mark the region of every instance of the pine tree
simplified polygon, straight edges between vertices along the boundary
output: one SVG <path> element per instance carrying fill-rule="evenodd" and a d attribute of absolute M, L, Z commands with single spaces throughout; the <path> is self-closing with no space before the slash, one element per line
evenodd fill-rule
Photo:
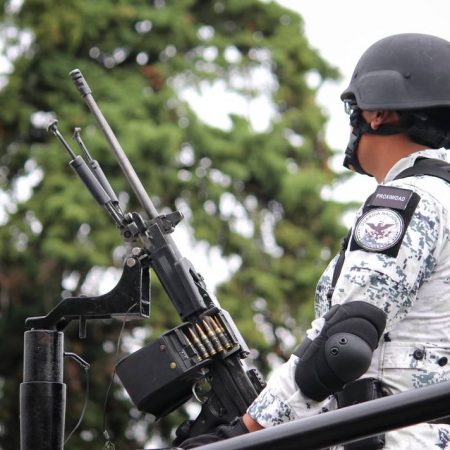
<path fill-rule="evenodd" d="M 121 268 L 126 249 L 106 213 L 98 208 L 67 165 L 67 156 L 53 137 L 46 132 L 46 124 L 56 115 L 64 135 L 81 126 L 85 143 L 102 165 L 126 210 L 139 210 L 105 140 L 68 77 L 68 72 L 77 67 L 85 75 L 101 108 L 160 212 L 179 208 L 185 215 L 185 226 L 207 252 L 218 252 L 233 268 L 232 276 L 216 292 L 222 305 L 232 315 L 255 355 L 254 363 L 267 374 L 271 357 L 287 358 L 294 340 L 311 318 L 315 283 L 343 233 L 340 219 L 344 206 L 321 198 L 322 189 L 337 180 L 327 163 L 332 153 L 324 140 L 325 116 L 315 99 L 320 84 L 339 75 L 306 41 L 301 17 L 271 2 L 230 0 L 124 1 L 96 0 L 24 0 L 23 4 L 4 1 L 0 25 L 4 54 L 12 68 L 0 78 L 0 203 L 4 211 L 0 218 L 0 270 L 1 340 L 0 399 L 0 442 L 3 448 L 18 448 L 18 389 L 22 374 L 22 335 L 25 317 L 44 315 L 66 295 L 96 294 L 109 267 Z M 102 438 L 103 403 L 116 361 L 115 346 L 122 323 L 106 320 L 89 323 L 86 340 L 79 340 L 75 324 L 66 329 L 66 347 L 92 363 L 90 402 L 82 425 L 67 446 L 74 449 L 98 448 Z M 269 128 L 256 132 L 247 116 L 231 115 L 229 128 L 217 128 L 204 123 L 185 99 L 188 90 L 202 91 L 206 85 L 220 86 L 250 101 L 264 96 L 271 101 L 272 119 Z M 182 411 L 149 428 L 115 382 L 114 391 L 106 405 L 107 419 L 118 449 L 131 449 L 143 445 L 150 434 L 166 438 L 187 413 Z M 180 322 L 174 309 L 153 276 L 151 320 L 126 324 L 125 340 L 149 341 Z M 68 385 L 67 424 L 68 432 L 78 419 L 84 399 L 84 374 L 72 361 L 65 362 L 65 381 Z M 223 107 L 211 100 L 211 109 Z M 264 76 L 263 86 L 254 80 Z"/>

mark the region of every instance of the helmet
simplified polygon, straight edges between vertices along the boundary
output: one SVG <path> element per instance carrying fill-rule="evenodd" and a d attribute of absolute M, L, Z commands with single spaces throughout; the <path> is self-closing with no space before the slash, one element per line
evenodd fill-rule
<path fill-rule="evenodd" d="M 344 166 L 368 175 L 360 165 L 357 155 L 357 149 L 361 136 L 365 133 L 384 135 L 406 133 L 414 141 L 432 148 L 450 148 L 450 128 L 448 122 L 450 107 L 450 42 L 431 35 L 410 33 L 394 35 L 384 38 L 369 47 L 359 60 L 354 71 L 349 85 L 340 96 L 351 113 L 350 117 L 352 132 L 349 143 L 345 152 Z M 377 130 L 371 129 L 370 125 L 366 123 L 361 114 L 361 110 L 393 110 L 399 112 L 401 122 L 397 125 L 382 124 Z"/>
<path fill-rule="evenodd" d="M 408 110 L 446 106 L 450 106 L 450 42 L 434 36 L 422 34 L 409 33 L 395 35 L 384 38 L 369 47 L 359 60 L 353 73 L 350 84 L 341 95 L 341 100 L 355 99 L 359 108 L 365 110 Z"/>

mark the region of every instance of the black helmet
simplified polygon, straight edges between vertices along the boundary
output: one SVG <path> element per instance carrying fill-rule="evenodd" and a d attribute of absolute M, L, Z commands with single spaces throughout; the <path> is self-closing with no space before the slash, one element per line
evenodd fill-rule
<path fill-rule="evenodd" d="M 357 150 L 361 136 L 365 133 L 384 135 L 406 133 L 413 141 L 427 146 L 431 148 L 450 147 L 450 42 L 431 35 L 409 33 L 390 36 L 383 39 L 370 46 L 358 61 L 349 85 L 340 97 L 346 104 L 346 108 L 351 114 L 350 118 L 352 129 L 350 140 L 345 152 L 344 166 L 366 174 L 358 161 Z M 400 123 L 396 125 L 383 124 L 375 131 L 364 120 L 361 113 L 362 110 L 396 110 L 400 117 Z"/>
<path fill-rule="evenodd" d="M 369 47 L 360 59 L 356 66 L 349 85 L 341 95 L 341 100 L 355 99 L 359 108 L 363 110 L 415 110 L 419 109 L 450 106 L 450 42 L 434 36 L 422 34 L 409 33 L 395 35 L 384 38 Z"/>

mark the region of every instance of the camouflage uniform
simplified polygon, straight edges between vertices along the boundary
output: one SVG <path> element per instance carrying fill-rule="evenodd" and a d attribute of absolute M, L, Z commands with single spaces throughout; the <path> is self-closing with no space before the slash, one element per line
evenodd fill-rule
<path fill-rule="evenodd" d="M 418 156 L 448 160 L 446 151 L 442 149 L 416 152 L 397 162 L 388 173 L 383 185 L 394 186 L 413 191 L 420 195 L 420 200 L 403 237 L 397 257 L 393 257 L 377 251 L 347 250 L 344 264 L 332 298 L 332 304 L 340 304 L 354 300 L 365 300 L 386 312 L 387 322 L 384 336 L 373 356 L 371 365 L 364 377 L 376 377 L 382 381 L 384 390 L 392 394 L 450 379 L 450 246 L 449 237 L 450 185 L 441 179 L 428 176 L 416 176 L 393 181 L 400 172 L 413 165 Z M 289 421 L 302 418 L 336 408 L 335 398 L 331 397 L 321 402 L 316 402 L 304 396 L 295 383 L 294 374 L 298 358 L 293 355 L 290 360 L 275 371 L 269 381 L 268 385 L 249 408 L 248 413 L 265 428 Z M 424 423 L 386 434 L 386 450 L 413 449 L 450 448 L 450 425 Z M 327 298 L 337 256 L 331 262 L 319 281 L 316 293 L 315 306 L 316 318 L 307 334 L 311 340 L 319 334 L 323 323 L 322 317 L 332 306 Z M 357 215 L 357 219 L 362 215 L 362 208 Z M 355 225 L 352 231 L 355 235 Z"/>

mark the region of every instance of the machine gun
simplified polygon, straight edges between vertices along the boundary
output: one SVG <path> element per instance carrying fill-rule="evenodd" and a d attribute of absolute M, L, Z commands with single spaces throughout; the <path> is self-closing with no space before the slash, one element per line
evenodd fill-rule
<path fill-rule="evenodd" d="M 126 260 L 124 272 L 116 288 L 106 295 L 93 298 L 71 298 L 63 300 L 47 316 L 30 318 L 26 322 L 25 352 L 24 381 L 21 386 L 21 423 L 22 449 L 28 448 L 25 442 L 29 440 L 32 448 L 36 449 L 36 441 L 29 429 L 37 430 L 40 426 L 33 426 L 32 421 L 44 413 L 43 403 L 36 399 L 36 390 L 42 389 L 42 382 L 47 383 L 41 395 L 47 399 L 47 410 L 51 411 L 46 423 L 61 428 L 61 420 L 55 420 L 65 404 L 65 386 L 61 388 L 62 380 L 62 345 L 61 330 L 72 320 L 80 320 L 80 336 L 85 335 L 85 320 L 108 317 L 149 317 L 149 268 L 155 272 L 182 321 L 180 325 L 170 330 L 138 351 L 124 358 L 117 364 L 116 373 L 138 409 L 160 418 L 169 413 L 194 396 L 202 402 L 201 412 L 195 420 L 187 422 L 176 431 L 180 439 L 201 434 L 219 424 L 227 422 L 244 413 L 249 405 L 265 385 L 255 369 L 246 370 L 243 361 L 249 353 L 249 349 L 230 316 L 207 290 L 203 277 L 196 271 L 190 261 L 182 256 L 170 234 L 183 217 L 178 210 L 164 215 L 158 213 L 110 127 L 92 96 L 92 92 L 80 71 L 76 69 L 70 72 L 71 78 L 104 134 L 119 164 L 147 217 L 136 212 L 126 213 L 121 209 L 118 199 L 98 163 L 91 157 L 76 128 L 74 136 L 86 159 L 75 153 L 59 131 L 56 119 L 48 127 L 69 153 L 71 166 L 97 201 L 109 214 L 126 242 L 137 245 Z M 44 368 L 36 358 L 36 349 L 44 349 Z M 28 409 L 40 410 L 32 418 L 26 413 Z M 48 397 L 49 382 L 54 393 Z"/>

